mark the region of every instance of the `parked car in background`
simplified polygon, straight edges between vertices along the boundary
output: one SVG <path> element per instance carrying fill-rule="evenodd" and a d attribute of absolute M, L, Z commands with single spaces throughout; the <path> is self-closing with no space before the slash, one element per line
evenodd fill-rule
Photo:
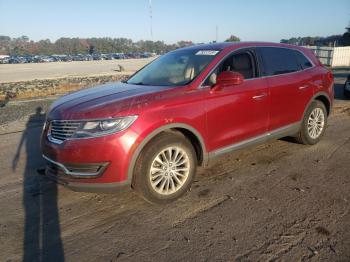
<path fill-rule="evenodd" d="M 8 64 L 10 59 L 10 57 L 4 57 L 0 58 L 0 64 Z"/>
<path fill-rule="evenodd" d="M 113 60 L 114 59 L 113 54 L 102 54 L 103 59 L 106 60 Z"/>
<path fill-rule="evenodd" d="M 113 59 L 126 59 L 127 57 L 122 53 L 117 53 L 113 54 Z"/>
<path fill-rule="evenodd" d="M 55 62 L 55 58 L 50 56 L 36 56 L 35 59 L 36 62 L 40 63 L 51 62 Z"/>
<path fill-rule="evenodd" d="M 72 61 L 72 57 L 69 55 L 53 55 L 53 56 L 57 62 L 70 62 Z"/>
<path fill-rule="evenodd" d="M 8 61 L 9 64 L 15 64 L 24 63 L 25 60 L 19 57 L 10 57 L 10 59 Z"/>
<path fill-rule="evenodd" d="M 348 75 L 347 79 L 344 85 L 344 95 L 348 98 L 350 98 L 350 75 Z"/>
<path fill-rule="evenodd" d="M 41 144 L 43 156 L 47 161 L 46 175 L 64 185 L 78 191 L 115 191 L 122 187 L 131 187 L 146 200 L 155 203 L 167 203 L 180 197 L 189 189 L 195 175 L 197 166 L 206 166 L 214 158 L 223 154 L 262 142 L 287 136 L 293 136 L 301 143 L 309 145 L 317 144 L 324 135 L 333 100 L 333 74 L 321 64 L 310 50 L 301 47 L 281 44 L 252 42 L 248 43 L 220 43 L 194 46 L 176 50 L 158 58 L 133 75 L 129 80 L 123 83 L 112 83 L 66 95 L 54 102 L 49 112 L 42 136 Z"/>
<path fill-rule="evenodd" d="M 93 60 L 102 60 L 103 59 L 101 55 L 102 54 L 93 54 L 92 56 Z"/>
<path fill-rule="evenodd" d="M 104 60 L 122 59 L 135 58 L 146 58 L 151 57 L 156 55 L 155 53 L 143 52 L 145 53 L 133 52 L 127 54 L 121 53 L 99 54 L 98 53 L 94 54 L 87 54 L 65 55 L 67 54 L 59 55 L 56 54 L 52 55 L 30 55 L 12 56 L 4 57 L 0 58 L 0 64 L 5 64 L 9 63 L 13 64 L 24 63 L 33 63 L 56 62 L 60 62 L 81 61 Z"/>

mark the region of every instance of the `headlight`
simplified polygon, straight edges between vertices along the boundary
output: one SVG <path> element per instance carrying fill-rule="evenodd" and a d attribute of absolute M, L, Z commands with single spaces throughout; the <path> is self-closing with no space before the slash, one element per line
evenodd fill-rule
<path fill-rule="evenodd" d="M 126 116 L 128 117 L 123 117 L 111 119 L 95 120 L 87 121 L 82 123 L 75 133 L 74 138 L 94 137 L 106 135 L 122 131 L 128 128 L 137 118 L 137 116 Z"/>

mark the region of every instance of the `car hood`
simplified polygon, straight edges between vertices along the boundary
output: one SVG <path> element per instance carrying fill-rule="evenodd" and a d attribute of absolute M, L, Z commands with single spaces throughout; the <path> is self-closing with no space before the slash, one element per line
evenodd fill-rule
<path fill-rule="evenodd" d="M 120 83 L 112 83 L 98 86 L 82 90 L 69 94 L 63 96 L 54 102 L 51 107 L 48 115 L 48 119 L 82 119 L 105 118 L 117 116 L 121 112 L 126 113 L 134 111 L 137 106 L 146 102 L 150 98 L 152 94 L 171 88 L 169 87 L 134 85 L 118 82 Z"/>

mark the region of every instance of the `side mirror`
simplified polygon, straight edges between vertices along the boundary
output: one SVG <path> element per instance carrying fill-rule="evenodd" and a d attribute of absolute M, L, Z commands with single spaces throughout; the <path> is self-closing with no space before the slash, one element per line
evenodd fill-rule
<path fill-rule="evenodd" d="M 217 78 L 217 85 L 221 86 L 234 85 L 238 85 L 242 83 L 244 79 L 243 75 L 237 72 L 228 71 L 224 71 L 220 73 Z"/>
<path fill-rule="evenodd" d="M 212 89 L 211 92 L 214 92 L 222 90 L 225 86 L 227 86 L 238 85 L 242 83 L 244 79 L 243 75 L 237 72 L 227 71 L 223 71 L 217 76 L 217 80 L 215 85 Z"/>

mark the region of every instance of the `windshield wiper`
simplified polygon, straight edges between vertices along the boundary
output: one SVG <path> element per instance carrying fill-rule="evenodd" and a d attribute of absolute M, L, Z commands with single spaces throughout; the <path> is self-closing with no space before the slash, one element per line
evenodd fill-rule
<path fill-rule="evenodd" d="M 148 85 L 142 82 L 132 83 L 127 82 L 128 84 L 137 85 L 142 85 L 146 86 Z"/>

